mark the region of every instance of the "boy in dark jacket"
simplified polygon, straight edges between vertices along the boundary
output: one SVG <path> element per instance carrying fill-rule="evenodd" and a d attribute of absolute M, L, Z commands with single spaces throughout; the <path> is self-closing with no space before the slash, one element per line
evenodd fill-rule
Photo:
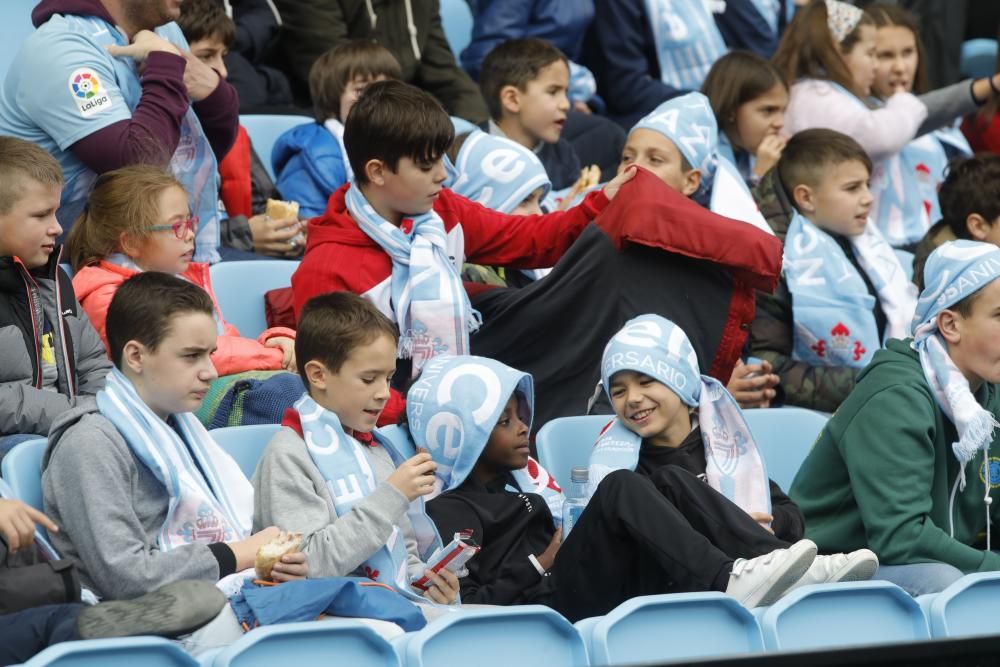
<path fill-rule="evenodd" d="M 63 182 L 62 170 L 54 158 L 38 145 L 11 137 L 0 137 L 0 349 L 2 353 L 0 380 L 0 456 L 23 439 L 47 434 L 53 420 L 74 406 L 94 406 L 94 396 L 104 385 L 104 379 L 111 366 L 101 341 L 75 297 L 70 278 L 58 267 L 62 248 L 56 241 L 63 230 L 56 219 Z"/>

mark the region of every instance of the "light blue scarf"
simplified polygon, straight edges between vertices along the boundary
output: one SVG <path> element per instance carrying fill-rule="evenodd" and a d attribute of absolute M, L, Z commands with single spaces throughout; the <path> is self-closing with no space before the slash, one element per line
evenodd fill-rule
<path fill-rule="evenodd" d="M 727 52 L 727 47 L 704 0 L 645 0 L 645 5 L 655 44 L 661 80 L 677 90 L 696 90 L 701 88 L 704 79 L 714 62 Z"/>
<path fill-rule="evenodd" d="M 705 451 L 707 482 L 746 512 L 770 513 L 770 489 L 765 465 L 739 406 L 723 385 L 713 378 L 700 374 L 696 355 L 684 331 L 672 322 L 658 315 L 642 315 L 631 320 L 609 341 L 603 354 L 601 370 L 603 385 L 610 399 L 612 378 L 616 373 L 627 370 L 644 374 L 667 386 L 687 406 L 698 409 Z M 618 469 L 634 470 L 638 462 L 642 438 L 616 419 L 600 437 L 592 452 L 590 460 L 590 483 L 593 490 L 608 473 Z"/>
<path fill-rule="evenodd" d="M 715 213 L 752 224 L 770 235 L 774 233 L 762 216 L 743 178 L 734 164 L 719 153 L 719 133 L 715 116 L 707 97 L 699 92 L 693 92 L 666 101 L 638 122 L 629 133 L 643 128 L 660 133 L 673 143 L 691 167 L 701 172 L 701 182 L 699 188 L 691 198 Z"/>
<path fill-rule="evenodd" d="M 936 318 L 939 313 L 978 291 L 1000 277 L 1000 249 L 992 244 L 961 240 L 941 244 L 928 258 L 924 271 L 926 287 L 920 296 L 912 323 L 913 341 L 910 346 L 918 352 L 924 375 L 940 408 L 956 427 L 959 439 L 951 447 L 961 467 L 951 493 L 950 516 L 957 490 L 966 488 L 965 467 L 979 449 L 983 451 L 986 488 L 987 551 L 990 550 L 990 468 L 989 449 L 996 428 L 1000 425 L 993 414 L 978 404 L 967 380 L 951 359 L 945 342 L 938 331 Z M 953 517 L 950 534 L 954 535 Z"/>
<path fill-rule="evenodd" d="M 368 202 L 357 186 L 351 185 L 345 196 L 347 208 L 361 230 L 381 247 L 389 256 L 392 262 L 391 291 L 392 313 L 401 333 L 398 353 L 401 358 L 413 358 L 413 376 L 417 375 L 427 360 L 440 353 L 465 354 L 469 347 L 469 333 L 476 331 L 481 323 L 479 313 L 473 309 L 460 279 L 462 257 L 449 258 L 446 246 L 446 233 L 443 221 L 433 209 L 412 218 L 412 231 L 407 234 L 380 216 Z"/>
<path fill-rule="evenodd" d="M 538 188 L 543 188 L 543 199 L 551 189 L 551 183 L 544 167 L 534 152 L 506 138 L 489 134 L 478 129 L 469 134 L 456 157 L 455 168 L 458 176 L 450 187 L 456 193 L 502 213 L 510 213 L 526 198 Z"/>
<path fill-rule="evenodd" d="M 253 507 L 253 489 L 236 462 L 212 439 L 209 433 L 191 412 L 172 415 L 176 430 L 154 414 L 138 394 L 133 385 L 122 372 L 114 368 L 107 376 L 105 388 L 98 392 L 96 399 L 99 410 L 123 436 L 131 451 L 154 475 L 170 495 L 167 515 L 157 535 L 157 545 L 163 552 L 190 543 L 234 542 L 250 536 Z"/>
<path fill-rule="evenodd" d="M 363 450 L 363 445 L 345 432 L 337 415 L 316 403 L 307 392 L 293 405 L 299 414 L 305 443 L 310 456 L 326 482 L 338 517 L 343 517 L 353 510 L 355 506 L 377 488 L 378 482 Z M 365 570 L 373 580 L 386 584 L 413 599 L 426 600 L 411 590 L 407 564 L 406 535 L 395 525 L 386 545 L 369 557 L 364 564 Z M 422 497 L 410 503 L 407 513 L 417 541 L 421 558 L 425 559 L 441 545 L 436 528 L 424 511 L 424 501 Z M 399 445 L 375 431 L 371 434 L 380 447 L 384 447 L 397 467 L 414 453 L 398 451 Z"/>
<path fill-rule="evenodd" d="M 416 445 L 427 449 L 437 463 L 438 492 L 453 491 L 466 480 L 483 452 L 509 398 L 516 392 L 522 416 L 530 428 L 533 406 L 533 381 L 531 376 L 488 358 L 469 356 L 439 356 L 428 363 L 420 377 L 409 390 L 407 397 L 407 412 L 409 429 Z M 541 495 L 550 509 L 556 526 L 561 526 L 563 496 L 554 479 L 532 458 L 527 466 L 511 473 L 518 488 L 507 487 L 512 493 L 529 492 Z"/>
<path fill-rule="evenodd" d="M 864 279 L 832 237 L 796 211 L 789 228 L 784 247 L 784 272 L 792 300 L 794 324 L 793 358 L 815 366 L 844 366 L 859 368 L 866 366 L 883 341 L 883 335 L 877 329 L 874 311 L 876 300 L 869 293 Z M 849 239 L 860 264 L 876 289 L 887 323 L 884 338 L 902 338 L 907 335 L 909 322 L 916 304 L 916 288 L 907 278 L 895 253 L 870 222 L 861 235 Z"/>

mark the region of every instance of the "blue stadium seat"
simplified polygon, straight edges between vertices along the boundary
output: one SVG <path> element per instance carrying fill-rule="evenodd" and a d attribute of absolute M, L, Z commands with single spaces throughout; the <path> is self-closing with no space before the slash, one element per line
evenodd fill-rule
<path fill-rule="evenodd" d="M 573 467 L 586 467 L 589 463 L 590 453 L 603 427 L 613 419 L 613 415 L 590 415 L 584 416 L 559 418 L 549 421 L 536 434 L 536 446 L 540 463 L 556 480 L 562 486 L 566 488 L 570 481 L 570 472 Z"/>
<path fill-rule="evenodd" d="M 897 248 L 893 250 L 902 265 L 907 278 L 912 281 L 914 269 L 914 261 L 915 257 L 914 253 L 901 249 Z"/>
<path fill-rule="evenodd" d="M 272 162 L 273 147 L 280 135 L 294 127 L 315 121 L 308 116 L 296 115 L 249 114 L 240 116 L 240 124 L 246 129 L 254 150 L 260 158 L 272 180 L 276 180 Z"/>
<path fill-rule="evenodd" d="M 235 426 L 214 429 L 209 432 L 217 444 L 234 458 L 248 479 L 253 475 L 259 461 L 271 438 L 282 427 L 277 424 L 261 424 L 257 425 Z"/>
<path fill-rule="evenodd" d="M 351 619 L 329 619 L 319 622 L 292 623 L 258 627 L 215 655 L 213 663 L 214 667 L 245 667 L 293 665 L 349 665 L 353 667 L 399 667 L 399 659 L 391 644 L 370 627 Z"/>
<path fill-rule="evenodd" d="M 31 13 L 38 0 L 3 0 L 0 4 L 0 83 L 6 77 L 6 73 L 18 51 L 23 41 L 34 29 L 31 20 Z"/>
<path fill-rule="evenodd" d="M 474 609 L 453 612 L 435 620 L 401 645 L 404 655 L 403 664 L 407 667 L 434 667 L 469 661 L 477 667 L 554 667 L 564 665 L 587 665 L 586 647 L 577 630 L 564 618 L 550 608 L 539 605 L 520 606 Z"/>
<path fill-rule="evenodd" d="M 899 587 L 884 581 L 856 582 L 803 586 L 780 599 L 759 617 L 765 645 L 768 650 L 790 651 L 914 641 L 929 639 L 930 635 L 926 619 L 918 603 Z"/>
<path fill-rule="evenodd" d="M 292 275 L 298 267 L 299 262 L 287 260 L 249 260 L 241 261 L 221 262 L 213 265 L 210 270 L 212 288 L 226 321 L 237 328 L 241 336 L 254 339 L 267 329 L 264 298 L 267 291 L 282 287 L 289 287 Z"/>
<path fill-rule="evenodd" d="M 973 39 L 963 42 L 961 49 L 960 70 L 963 76 L 973 78 L 981 78 L 991 76 L 996 69 L 998 46 L 997 40 L 991 39 Z"/>
<path fill-rule="evenodd" d="M 784 490 L 788 490 L 798 470 L 829 418 L 823 413 L 796 407 L 783 407 L 785 408 L 750 409 L 743 412 L 766 465 L 769 477 Z"/>
<path fill-rule="evenodd" d="M 743 654 L 764 651 L 764 644 L 760 628 L 754 616 L 733 598 L 722 593 L 706 592 L 648 596 L 628 600 L 603 617 L 581 621 L 576 625 L 587 644 L 591 667 L 672 661 L 712 656 Z"/>
<path fill-rule="evenodd" d="M 474 20 L 471 10 L 466 0 L 441 0 L 439 10 L 443 29 L 451 50 L 457 60 L 462 52 L 471 41 Z"/>
<path fill-rule="evenodd" d="M 1000 635 L 1000 572 L 986 572 L 967 575 L 933 597 L 929 605 L 929 620 L 931 632 L 934 637 L 960 637 L 985 634 Z"/>
<path fill-rule="evenodd" d="M 44 438 L 40 437 L 15 445 L 0 462 L 0 474 L 9 485 L 15 497 L 37 509 L 43 510 L 43 504 L 41 480 L 41 464 L 48 441 Z"/>
<path fill-rule="evenodd" d="M 198 667 L 198 662 L 174 642 L 158 637 L 137 637 L 63 642 L 49 647 L 25 663 L 23 667 L 134 667 L 138 665 L 145 667 Z"/>

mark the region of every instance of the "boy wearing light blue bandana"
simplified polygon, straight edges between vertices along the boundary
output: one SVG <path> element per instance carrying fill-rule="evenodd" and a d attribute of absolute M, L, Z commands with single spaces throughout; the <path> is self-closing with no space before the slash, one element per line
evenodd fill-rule
<path fill-rule="evenodd" d="M 798 474 L 791 491 L 807 518 L 808 534 L 823 549 L 872 548 L 884 564 L 875 577 L 896 582 L 914 594 L 934 593 L 968 572 L 1000 570 L 1000 555 L 991 550 L 991 522 L 997 521 L 992 493 L 1000 484 L 1000 459 L 992 455 L 1000 404 L 1000 323 L 1000 248 L 968 240 L 945 243 L 930 256 L 925 269 L 926 284 L 912 321 L 913 340 L 890 341 L 861 375 L 857 386 L 827 425 Z"/>
<path fill-rule="evenodd" d="M 429 503 L 429 511 L 443 534 L 469 529 L 482 548 L 463 583 L 464 600 L 495 604 L 544 603 L 573 620 L 605 613 L 630 597 L 667 592 L 723 590 L 750 607 L 767 602 L 800 579 L 813 561 L 814 545 L 805 540 L 787 549 L 738 509 L 732 510 L 743 522 L 726 538 L 715 528 L 720 522 L 705 518 L 720 505 L 706 495 L 715 493 L 694 476 L 665 477 L 659 482 L 627 469 L 614 472 L 601 482 L 569 536 L 562 542 L 559 527 L 561 497 L 548 475 L 529 456 L 528 434 L 532 415 L 532 377 L 482 357 L 438 357 L 429 364 L 408 394 L 409 429 L 416 444 L 426 446 L 437 462 L 442 494 Z M 760 552 L 761 558 L 740 562 L 725 553 L 716 537 L 737 552 Z"/>
<path fill-rule="evenodd" d="M 885 339 L 906 337 L 916 301 L 916 291 L 892 249 L 868 218 L 874 200 L 868 186 L 872 163 L 860 145 L 851 138 L 833 130 L 815 129 L 802 131 L 789 140 L 777 165 L 777 175 L 785 194 L 795 208 L 784 242 L 783 280 L 774 295 L 759 293 L 757 314 L 752 331 L 751 353 L 770 362 L 780 377 L 788 404 L 833 412 L 852 389 L 858 372 L 866 366 Z"/>
<path fill-rule="evenodd" d="M 768 234 L 773 233 L 760 213 L 752 196 L 736 166 L 719 152 L 719 131 L 714 113 L 707 97 L 700 92 L 693 92 L 664 102 L 648 115 L 639 120 L 629 133 L 618 172 L 633 164 L 647 168 L 673 189 L 693 199 L 713 212 L 752 224 Z"/>
<path fill-rule="evenodd" d="M 373 429 L 390 398 L 389 383 L 395 371 L 398 334 L 394 324 L 365 299 L 341 291 L 313 298 L 303 310 L 296 338 L 296 359 L 308 392 L 286 414 L 282 428 L 270 441 L 252 481 L 255 489 L 254 525 L 282 521 L 281 526 L 304 534 L 303 552 L 309 557 L 312 577 L 361 576 L 386 584 L 412 599 L 449 605 L 457 600 L 458 580 L 449 570 L 436 574 L 426 569 L 425 561 L 440 544 L 436 530 L 423 510 L 423 497 L 432 491 L 436 465 L 428 454 L 405 450 Z M 428 574 L 432 584 L 422 596 L 409 582 Z"/>

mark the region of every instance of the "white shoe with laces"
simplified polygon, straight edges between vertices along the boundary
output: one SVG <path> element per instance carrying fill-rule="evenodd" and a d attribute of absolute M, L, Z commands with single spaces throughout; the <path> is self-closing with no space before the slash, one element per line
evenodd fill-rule
<path fill-rule="evenodd" d="M 846 554 L 842 553 L 830 555 L 817 556 L 808 570 L 801 579 L 790 587 L 788 592 L 803 585 L 857 581 L 867 581 L 873 577 L 879 565 L 878 559 L 875 553 L 867 549 L 861 549 Z"/>
<path fill-rule="evenodd" d="M 780 549 L 752 559 L 737 559 L 734 563 L 727 588 L 725 593 L 737 599 L 740 604 L 748 609 L 771 604 L 802 578 L 809 569 L 816 557 L 817 547 L 811 540 L 803 539 L 785 549 Z"/>

